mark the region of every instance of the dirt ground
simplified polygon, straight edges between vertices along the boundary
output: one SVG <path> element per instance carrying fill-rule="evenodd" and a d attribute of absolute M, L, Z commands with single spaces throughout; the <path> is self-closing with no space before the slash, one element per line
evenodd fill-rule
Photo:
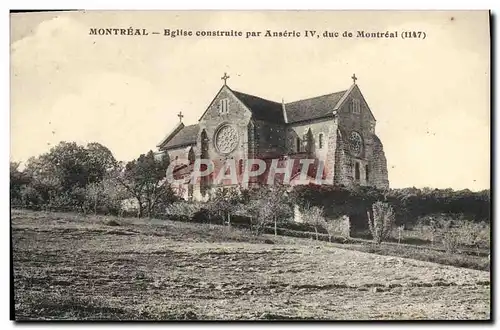
<path fill-rule="evenodd" d="M 490 319 L 490 272 L 448 266 L 402 258 L 382 256 L 336 248 L 325 242 L 316 242 L 305 239 L 268 236 L 256 237 L 246 232 L 215 226 L 163 221 L 116 219 L 118 223 L 110 222 L 111 218 L 13 210 L 11 214 L 15 295 L 16 320 L 67 319 L 157 320 L 188 319 L 209 320 L 292 319 L 366 320 L 412 319 Z"/>

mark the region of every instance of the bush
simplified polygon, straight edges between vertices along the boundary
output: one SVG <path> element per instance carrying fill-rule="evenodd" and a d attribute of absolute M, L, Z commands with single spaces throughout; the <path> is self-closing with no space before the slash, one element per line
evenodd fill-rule
<path fill-rule="evenodd" d="M 313 226 L 316 236 L 316 240 L 318 240 L 318 228 L 326 228 L 327 226 L 325 219 L 323 215 L 323 208 L 319 208 L 319 207 L 314 206 L 312 207 L 306 207 L 302 212 L 302 216 L 304 220 L 312 226 Z"/>
<path fill-rule="evenodd" d="M 430 240 L 434 243 L 441 243 L 446 250 L 450 252 L 456 252 L 461 247 L 476 248 L 479 254 L 479 249 L 490 249 L 490 225 L 484 222 L 477 223 L 466 219 L 462 216 L 451 217 L 450 215 L 440 214 L 419 219 L 418 224 L 413 230 L 418 231 L 421 236 Z"/>
<path fill-rule="evenodd" d="M 424 216 L 439 213 L 444 213 L 452 215 L 463 214 L 475 222 L 490 222 L 490 191 L 486 190 L 478 192 L 473 192 L 468 190 L 454 191 L 450 189 L 410 188 L 382 190 L 371 187 L 359 187 L 349 188 L 338 186 L 312 185 L 299 185 L 294 187 L 291 195 L 297 204 L 303 206 L 308 203 L 324 208 L 326 217 L 335 218 L 346 214 L 350 216 L 353 226 L 356 222 L 352 214 L 364 213 L 370 209 L 373 203 L 380 200 L 390 203 L 395 215 L 397 225 L 405 224 L 410 229 L 417 219 Z"/>
<path fill-rule="evenodd" d="M 442 240 L 443 246 L 448 253 L 453 253 L 457 252 L 458 248 L 459 247 L 461 238 L 460 237 L 460 233 L 455 229 L 453 230 L 449 230 L 443 234 L 443 236 Z"/>
<path fill-rule="evenodd" d="M 389 204 L 382 202 L 378 201 L 372 205 L 372 213 L 367 212 L 369 228 L 375 243 L 380 244 L 384 240 L 388 238 L 393 226 L 395 222 L 395 218 L 394 213 L 392 208 Z"/>
<path fill-rule="evenodd" d="M 180 202 L 175 202 L 168 206 L 167 206 L 165 211 L 167 216 L 171 217 L 177 220 L 188 221 L 195 219 L 195 215 L 200 216 L 200 212 L 202 208 L 202 203 L 188 202 L 182 201 Z"/>
<path fill-rule="evenodd" d="M 200 208 L 199 210 L 194 213 L 191 219 L 192 222 L 199 223 L 210 223 L 211 221 L 210 222 L 211 217 L 209 212 L 208 209 L 204 208 Z"/>
<path fill-rule="evenodd" d="M 329 242 L 333 236 L 341 237 L 345 240 L 349 238 L 350 236 L 350 221 L 349 217 L 344 215 L 342 217 L 328 221 L 326 224 L 326 229 L 328 233 L 329 238 Z"/>

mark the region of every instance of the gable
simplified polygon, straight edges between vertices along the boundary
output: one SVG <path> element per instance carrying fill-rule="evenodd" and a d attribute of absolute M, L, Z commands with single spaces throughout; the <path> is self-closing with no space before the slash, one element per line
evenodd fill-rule
<path fill-rule="evenodd" d="M 220 108 L 219 103 L 221 99 L 229 99 L 229 111 L 228 115 L 245 112 L 252 116 L 252 118 L 269 122 L 283 124 L 284 122 L 283 112 L 281 103 L 268 100 L 252 95 L 233 90 L 226 85 L 224 85 L 214 98 L 200 119 L 200 121 L 213 119 L 216 117 L 220 117 Z"/>
<path fill-rule="evenodd" d="M 205 121 L 212 121 L 229 120 L 233 117 L 239 117 L 237 118 L 246 117 L 250 118 L 252 114 L 249 108 L 240 100 L 236 96 L 230 88 L 226 85 L 224 85 L 215 96 L 199 120 L 200 122 Z M 228 110 L 228 112 L 224 114 L 221 114 L 221 100 L 225 100 L 227 101 L 226 105 Z"/>
<path fill-rule="evenodd" d="M 344 96 L 340 101 L 338 105 L 337 109 L 342 109 L 340 110 L 346 112 L 350 111 L 349 103 L 354 99 L 360 100 L 361 104 L 361 108 L 362 114 L 368 116 L 371 120 L 376 121 L 376 120 L 369 106 L 359 88 L 358 85 L 355 84 L 346 92 Z"/>

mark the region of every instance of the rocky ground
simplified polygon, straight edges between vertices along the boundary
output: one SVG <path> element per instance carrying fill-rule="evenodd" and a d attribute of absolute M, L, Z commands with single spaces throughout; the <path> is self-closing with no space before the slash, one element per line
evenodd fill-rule
<path fill-rule="evenodd" d="M 418 319 L 490 319 L 490 272 L 448 266 L 402 258 L 382 256 L 337 248 L 329 244 L 302 239 L 269 236 L 255 237 L 247 232 L 215 226 L 163 221 L 156 222 L 26 211 L 12 211 L 12 225 L 16 320 L 63 319 L 163 320 L 178 319 L 327 319 L 331 320 Z"/>

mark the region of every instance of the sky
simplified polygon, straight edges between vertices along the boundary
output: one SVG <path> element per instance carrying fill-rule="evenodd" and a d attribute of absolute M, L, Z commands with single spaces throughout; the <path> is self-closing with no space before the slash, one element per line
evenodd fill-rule
<path fill-rule="evenodd" d="M 490 187 L 490 49 L 488 11 L 437 12 L 382 12 L 317 11 L 299 12 L 248 12 L 88 11 L 74 12 L 11 14 L 11 160 L 24 162 L 30 157 L 46 152 L 60 141 L 74 141 L 81 144 L 98 141 L 108 147 L 118 160 L 130 160 L 155 147 L 179 121 L 176 113 L 183 111 L 185 125 L 196 123 L 222 85 L 221 76 L 226 72 L 231 76 L 227 84 L 233 89 L 280 102 L 288 102 L 349 89 L 353 72 L 358 78 L 357 83 L 377 120 L 376 133 L 383 142 L 388 164 L 390 187 L 422 187 L 482 190 Z M 298 38 L 213 38 L 190 37 L 89 35 L 90 28 L 126 28 L 131 27 L 159 31 L 165 29 L 266 31 L 315 30 L 319 33 L 353 31 L 425 31 L 426 39 Z"/>

